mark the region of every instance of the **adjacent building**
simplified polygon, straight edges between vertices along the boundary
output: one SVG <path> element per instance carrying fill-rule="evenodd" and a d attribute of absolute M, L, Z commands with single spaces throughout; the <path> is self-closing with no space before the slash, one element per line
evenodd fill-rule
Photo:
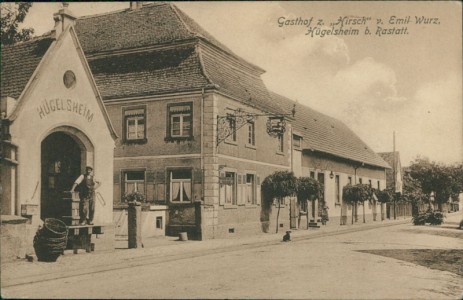
<path fill-rule="evenodd" d="M 97 196 L 95 222 L 109 229 L 98 241 L 106 240 L 105 247 L 113 248 L 114 234 L 112 230 L 113 198 L 113 157 L 116 135 L 109 118 L 72 24 L 72 20 L 64 9 L 55 15 L 57 23 L 54 32 L 31 40 L 2 48 L 1 77 L 1 145 L 2 161 L 1 176 L 2 258 L 6 258 L 15 247 L 24 251 L 31 251 L 33 237 L 38 226 L 46 218 L 60 218 L 71 215 L 71 211 L 62 211 L 63 192 L 70 190 L 75 179 L 84 172 L 86 166 L 92 166 L 97 177 L 102 183 Z"/>

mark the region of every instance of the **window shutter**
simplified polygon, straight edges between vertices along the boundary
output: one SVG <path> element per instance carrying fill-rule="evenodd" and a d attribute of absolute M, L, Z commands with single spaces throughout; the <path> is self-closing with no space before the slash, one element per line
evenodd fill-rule
<path fill-rule="evenodd" d="M 258 175 L 256 178 L 257 185 L 256 186 L 256 204 L 259 205 L 261 204 L 261 191 L 260 178 Z"/>

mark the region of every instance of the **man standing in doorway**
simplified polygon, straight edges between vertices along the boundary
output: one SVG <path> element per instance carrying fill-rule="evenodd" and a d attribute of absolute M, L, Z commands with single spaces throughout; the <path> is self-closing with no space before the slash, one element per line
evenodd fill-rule
<path fill-rule="evenodd" d="M 87 165 L 85 174 L 80 175 L 76 180 L 70 192 L 74 192 L 75 188 L 79 187 L 78 189 L 80 200 L 79 210 L 80 214 L 80 225 L 87 225 L 85 224 L 93 225 L 93 220 L 95 208 L 95 190 L 102 184 L 93 177 L 93 168 Z"/>

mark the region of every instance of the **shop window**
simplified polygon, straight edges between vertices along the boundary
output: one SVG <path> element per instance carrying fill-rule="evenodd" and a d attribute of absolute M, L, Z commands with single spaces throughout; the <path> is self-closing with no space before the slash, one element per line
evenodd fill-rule
<path fill-rule="evenodd" d="M 220 202 L 225 204 L 228 205 L 235 205 L 237 204 L 236 181 L 236 173 L 232 172 L 224 172 L 222 176 L 220 178 Z"/>
<path fill-rule="evenodd" d="M 176 203 L 182 203 L 191 202 L 192 196 L 191 198 L 192 190 L 192 173 L 191 169 L 183 169 L 179 170 L 174 170 L 170 171 L 170 201 Z"/>
<path fill-rule="evenodd" d="M 248 144 L 254 146 L 255 146 L 255 123 L 253 122 L 248 122 Z"/>
<path fill-rule="evenodd" d="M 135 192 L 138 192 L 142 194 L 145 194 L 145 171 L 126 171 L 123 173 L 124 185 L 124 195 Z"/>
<path fill-rule="evenodd" d="M 135 108 L 128 108 L 124 109 L 124 142 L 146 142 L 146 111 L 145 107 L 137 107 Z"/>
<path fill-rule="evenodd" d="M 256 204 L 256 195 L 255 197 L 256 186 L 255 175 L 253 174 L 246 174 L 246 204 Z"/>
<path fill-rule="evenodd" d="M 192 130 L 193 126 L 192 121 L 192 103 L 181 103 L 177 104 L 168 104 L 168 130 L 167 134 L 168 138 L 175 140 L 176 139 L 187 139 L 192 137 Z"/>
<path fill-rule="evenodd" d="M 284 150 L 284 135 L 283 133 L 279 133 L 277 137 L 278 141 L 277 150 L 277 152 L 282 153 Z"/>

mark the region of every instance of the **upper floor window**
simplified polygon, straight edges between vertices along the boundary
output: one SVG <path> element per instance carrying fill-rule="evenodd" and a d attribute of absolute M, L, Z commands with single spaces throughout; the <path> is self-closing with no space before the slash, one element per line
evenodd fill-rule
<path fill-rule="evenodd" d="M 133 142 L 146 141 L 146 111 L 145 107 L 135 107 L 133 108 L 128 108 L 124 109 L 124 140 L 127 142 Z"/>
<path fill-rule="evenodd" d="M 192 136 L 192 103 L 180 103 L 176 104 L 169 104 L 168 107 L 168 136 L 171 138 L 187 138 Z"/>
<path fill-rule="evenodd" d="M 284 135 L 285 134 L 281 133 L 277 135 L 278 140 L 277 151 L 279 152 L 283 152 L 284 150 Z"/>
<path fill-rule="evenodd" d="M 296 149 L 300 149 L 302 146 L 302 137 L 301 137 L 297 135 L 293 134 L 293 147 Z"/>
<path fill-rule="evenodd" d="M 247 127 L 248 125 L 248 144 L 251 145 L 255 146 L 255 123 L 253 122 L 248 122 Z"/>
<path fill-rule="evenodd" d="M 183 169 L 179 170 L 174 170 L 170 171 L 170 202 L 191 202 L 192 184 L 191 185 L 192 179 L 192 174 L 191 169 Z"/>
<path fill-rule="evenodd" d="M 237 140 L 237 133 L 236 135 L 237 130 L 236 123 L 236 119 L 232 117 L 230 117 L 229 119 L 228 117 L 230 131 L 230 135 L 228 136 L 227 140 L 230 141 L 236 142 Z"/>

